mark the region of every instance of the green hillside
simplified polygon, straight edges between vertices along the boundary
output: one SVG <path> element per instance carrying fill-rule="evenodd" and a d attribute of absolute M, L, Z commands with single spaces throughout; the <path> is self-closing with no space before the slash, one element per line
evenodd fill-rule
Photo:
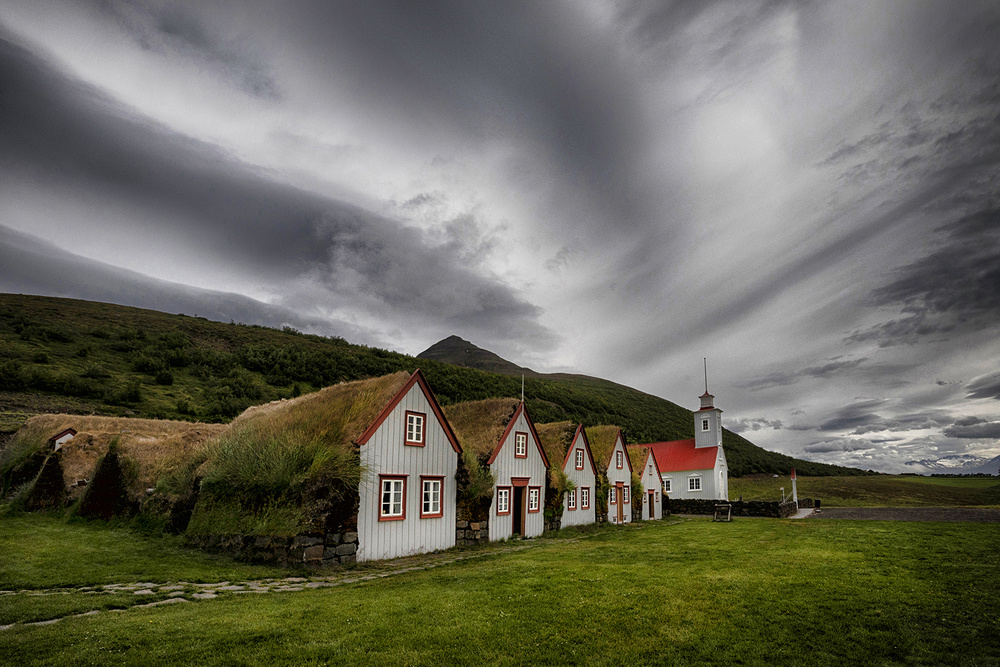
<path fill-rule="evenodd" d="M 316 390 L 335 383 L 421 368 L 442 404 L 521 394 L 520 378 L 348 343 L 344 340 L 239 323 L 219 323 L 202 318 L 78 300 L 6 294 L 0 296 L 0 431 L 14 431 L 31 414 L 61 412 L 227 422 L 249 406 Z M 562 375 L 529 377 L 525 381 L 525 394 L 530 412 L 538 423 L 566 420 L 620 425 L 629 443 L 692 438 L 692 412 L 665 400 L 603 379 Z M 764 450 L 726 430 L 723 435 L 731 474 L 786 473 L 793 465 L 805 476 L 864 474 L 859 470 L 804 461 Z"/>

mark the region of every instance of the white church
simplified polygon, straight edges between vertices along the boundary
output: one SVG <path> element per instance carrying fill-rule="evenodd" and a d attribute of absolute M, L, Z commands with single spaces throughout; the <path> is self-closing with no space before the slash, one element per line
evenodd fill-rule
<path fill-rule="evenodd" d="M 691 439 L 644 444 L 634 446 L 649 448 L 653 453 L 663 481 L 663 489 L 669 498 L 686 499 L 729 500 L 727 463 L 722 443 L 721 410 L 714 406 L 714 396 L 708 393 L 707 386 L 705 393 L 700 396 L 701 406 L 694 414 L 695 437 Z"/>

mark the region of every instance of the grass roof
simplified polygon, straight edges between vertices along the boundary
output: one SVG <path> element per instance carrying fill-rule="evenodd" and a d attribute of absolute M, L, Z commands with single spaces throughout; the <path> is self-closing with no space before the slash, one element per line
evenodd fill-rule
<path fill-rule="evenodd" d="M 317 442 L 329 447 L 349 448 L 375 420 L 388 403 L 405 385 L 411 374 L 404 370 L 387 376 L 337 384 L 293 399 L 284 399 L 249 408 L 233 421 L 219 441 L 246 436 L 246 431 L 253 431 L 256 436 L 262 438 L 280 435 L 291 441 Z"/>
<path fill-rule="evenodd" d="M 593 456 L 599 470 L 606 470 L 610 460 L 616 441 L 616 437 L 620 430 L 618 426 L 610 425 L 599 425 L 586 428 L 585 430 L 591 450 Z"/>
<path fill-rule="evenodd" d="M 536 425 L 536 430 L 542 447 L 545 452 L 551 466 L 561 468 L 576 431 L 578 425 L 569 421 L 563 421 Z"/>
<path fill-rule="evenodd" d="M 641 475 L 644 473 L 643 467 L 645 465 L 649 449 L 645 447 L 627 447 L 626 450 L 632 465 L 632 470 Z"/>
<path fill-rule="evenodd" d="M 490 455 L 497 445 L 520 402 L 514 398 L 493 398 L 455 404 L 445 407 L 444 412 L 463 449 L 481 457 Z"/>
<path fill-rule="evenodd" d="M 39 451 L 48 451 L 48 439 L 67 428 L 72 428 L 78 432 L 73 439 L 62 446 L 60 457 L 66 485 L 72 500 L 83 491 L 82 487 L 68 488 L 79 479 L 91 479 L 97 460 L 105 454 L 111 441 L 118 438 L 120 455 L 135 464 L 136 475 L 129 490 L 135 497 L 144 494 L 146 488 L 154 487 L 159 477 L 203 450 L 208 441 L 218 436 L 228 428 L 225 424 L 210 424 L 179 421 L 100 416 L 89 416 L 58 414 L 47 414 L 33 417 L 15 434 L 4 451 L 4 461 Z"/>

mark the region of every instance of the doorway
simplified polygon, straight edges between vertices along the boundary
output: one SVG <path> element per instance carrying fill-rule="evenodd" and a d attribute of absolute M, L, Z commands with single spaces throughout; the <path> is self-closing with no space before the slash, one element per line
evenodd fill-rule
<path fill-rule="evenodd" d="M 512 535 L 516 534 L 525 537 L 525 513 L 526 507 L 525 496 L 527 491 L 527 487 L 513 487 L 512 518 Z"/>
<path fill-rule="evenodd" d="M 617 482 L 615 489 L 617 512 L 617 523 L 624 523 L 624 505 L 623 501 L 624 495 L 622 482 Z"/>

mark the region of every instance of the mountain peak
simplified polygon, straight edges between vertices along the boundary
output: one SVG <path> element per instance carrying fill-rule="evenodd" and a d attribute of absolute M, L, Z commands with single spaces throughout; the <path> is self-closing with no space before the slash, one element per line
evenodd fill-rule
<path fill-rule="evenodd" d="M 456 335 L 451 335 L 433 345 L 415 356 L 421 358 L 439 361 L 459 366 L 472 368 L 509 375 L 518 375 L 539 376 L 535 371 L 517 365 Z"/>

